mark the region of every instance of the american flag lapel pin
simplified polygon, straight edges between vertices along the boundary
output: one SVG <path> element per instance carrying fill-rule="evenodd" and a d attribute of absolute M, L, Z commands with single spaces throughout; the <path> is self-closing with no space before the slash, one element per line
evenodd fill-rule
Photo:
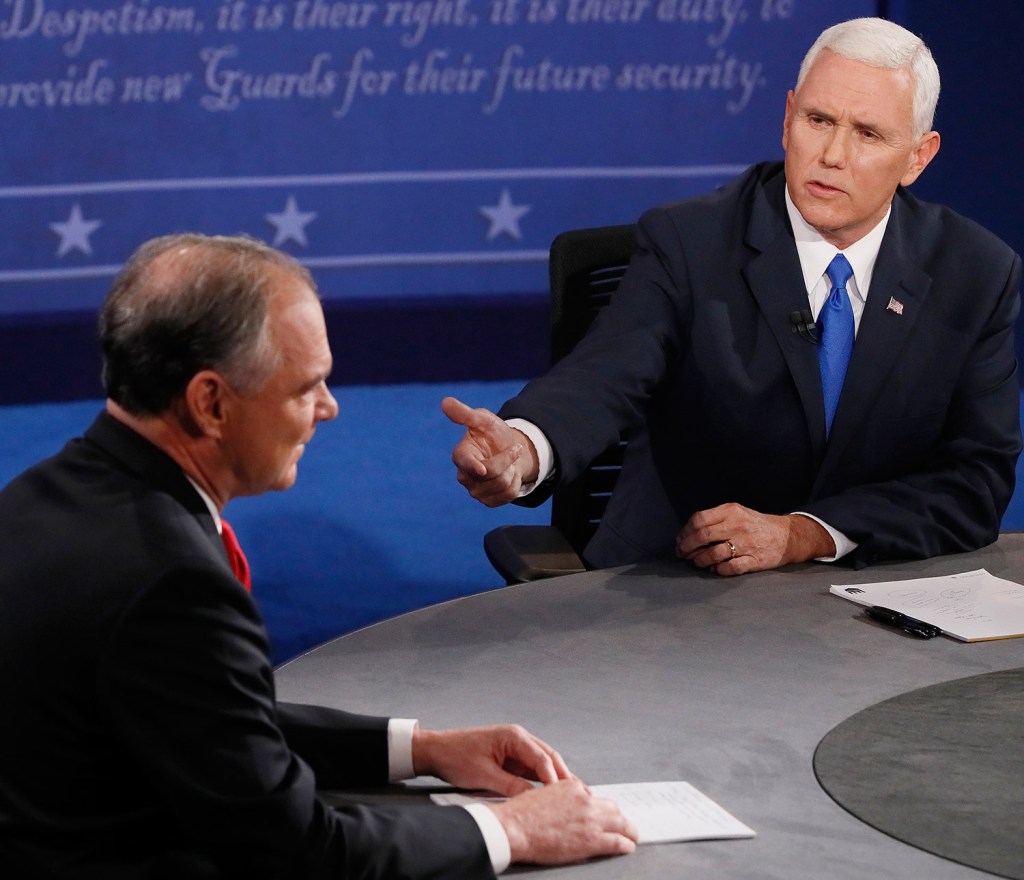
<path fill-rule="evenodd" d="M 886 309 L 900 316 L 903 316 L 904 304 L 894 297 L 890 297 L 889 301 L 886 307 Z"/>

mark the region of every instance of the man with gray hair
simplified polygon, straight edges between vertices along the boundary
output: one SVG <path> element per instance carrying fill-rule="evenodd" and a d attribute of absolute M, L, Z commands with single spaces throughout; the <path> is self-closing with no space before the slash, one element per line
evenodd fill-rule
<path fill-rule="evenodd" d="M 221 511 L 232 498 L 291 487 L 303 452 L 319 424 L 337 416 L 337 405 L 326 384 L 332 363 L 322 312 L 310 274 L 290 258 L 253 240 L 185 234 L 156 239 L 142 246 L 115 282 L 99 318 L 108 404 L 83 437 L 14 480 L 0 494 L 0 694 L 0 863 L 4 877 L 115 880 L 218 878 L 491 878 L 513 861 L 560 863 L 632 851 L 638 833 L 613 803 L 593 796 L 550 746 L 514 724 L 451 730 L 422 730 L 413 720 L 380 718 L 276 702 L 265 625 L 248 589 L 250 575 Z M 352 788 L 423 774 L 512 796 L 489 806 L 331 809 L 316 796 L 315 787 Z"/>
<path fill-rule="evenodd" d="M 889 21 L 866 17 L 829 27 L 809 50 L 786 102 L 782 133 L 785 161 L 757 164 L 719 192 L 654 209 L 639 219 L 636 254 L 614 298 L 576 350 L 493 414 L 448 398 L 441 404 L 451 419 L 469 429 L 452 454 L 460 482 L 483 504 L 541 503 L 557 483 L 572 481 L 597 454 L 628 432 L 624 469 L 584 560 L 595 568 L 675 555 L 721 575 L 735 575 L 815 559 L 864 566 L 877 561 L 970 551 L 993 541 L 1012 493 L 1021 439 L 1013 326 L 1019 308 L 1020 258 L 993 235 L 946 208 L 917 201 L 907 190 L 935 157 L 941 140 L 931 126 L 939 91 L 938 69 L 921 39 Z"/>

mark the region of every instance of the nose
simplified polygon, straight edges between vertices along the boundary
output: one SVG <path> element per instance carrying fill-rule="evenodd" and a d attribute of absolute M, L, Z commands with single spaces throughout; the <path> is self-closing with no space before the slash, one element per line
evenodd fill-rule
<path fill-rule="evenodd" d="M 848 146 L 846 142 L 845 127 L 838 125 L 833 125 L 823 147 L 821 159 L 823 164 L 832 167 L 842 167 L 846 162 Z"/>
<path fill-rule="evenodd" d="M 339 409 L 338 402 L 324 383 L 321 387 L 321 394 L 317 405 L 316 412 L 317 421 L 328 421 L 333 419 L 338 415 Z"/>

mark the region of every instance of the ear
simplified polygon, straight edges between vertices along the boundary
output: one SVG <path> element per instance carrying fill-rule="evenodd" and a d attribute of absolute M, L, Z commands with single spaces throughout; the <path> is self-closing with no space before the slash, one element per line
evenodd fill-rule
<path fill-rule="evenodd" d="M 221 437 L 226 423 L 231 392 L 226 380 L 218 373 L 212 370 L 203 370 L 193 376 L 186 387 L 183 397 L 183 401 L 189 420 L 200 435 L 213 438 Z"/>
<path fill-rule="evenodd" d="M 794 90 L 789 90 L 787 94 L 786 105 L 783 124 L 783 129 L 782 146 L 784 150 L 788 149 L 788 138 L 792 114 L 793 112 Z"/>
<path fill-rule="evenodd" d="M 912 151 L 908 168 L 901 181 L 902 186 L 908 186 L 916 180 L 938 152 L 940 145 L 940 136 L 937 131 L 930 131 L 921 137 Z"/>

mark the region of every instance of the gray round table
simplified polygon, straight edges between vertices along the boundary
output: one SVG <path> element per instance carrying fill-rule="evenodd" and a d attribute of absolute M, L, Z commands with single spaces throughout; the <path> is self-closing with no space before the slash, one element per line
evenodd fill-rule
<path fill-rule="evenodd" d="M 829 594 L 829 586 L 955 573 L 983 567 L 996 575 L 1024 583 L 1024 535 L 1005 534 L 997 544 L 972 554 L 860 570 L 812 564 L 726 580 L 694 571 L 681 562 L 628 567 L 503 588 L 416 611 L 336 639 L 280 667 L 276 676 L 281 700 L 323 704 L 360 712 L 419 718 L 424 726 L 445 727 L 515 720 L 558 747 L 575 773 L 590 783 L 687 780 L 758 832 L 755 839 L 644 846 L 633 856 L 556 869 L 517 869 L 566 878 L 670 878 L 847 880 L 989 878 L 993 876 L 907 845 L 861 822 L 835 803 L 817 783 L 812 763 L 815 747 L 831 729 L 864 708 L 913 689 L 980 673 L 1024 666 L 1024 638 L 967 644 L 942 637 L 923 641 L 868 620 L 857 605 Z M 366 794 L 370 800 L 425 797 L 414 788 Z"/>

